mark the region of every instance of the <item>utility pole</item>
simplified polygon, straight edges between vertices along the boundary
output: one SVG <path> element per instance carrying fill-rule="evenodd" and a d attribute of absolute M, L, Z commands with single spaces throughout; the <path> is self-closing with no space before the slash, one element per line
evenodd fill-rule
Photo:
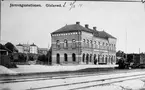
<path fill-rule="evenodd" d="M 127 29 L 126 32 L 126 48 L 125 46 L 126 52 L 126 62 L 127 60 Z"/>
<path fill-rule="evenodd" d="M 93 36 L 92 36 L 92 44 L 91 47 L 92 47 L 92 56 L 91 56 L 91 59 L 92 59 L 91 61 L 92 62 L 93 59 L 94 59 L 93 54 L 94 54 L 93 42 L 94 43 L 94 31 L 93 31 Z M 93 58 L 93 59 L 92 59 Z"/>
<path fill-rule="evenodd" d="M 81 61 L 80 59 L 79 61 L 79 47 L 80 49 L 79 44 L 79 30 L 77 30 L 78 32 L 77 31 L 78 37 L 78 43 L 77 41 L 78 45 L 78 63 L 82 62 Z"/>

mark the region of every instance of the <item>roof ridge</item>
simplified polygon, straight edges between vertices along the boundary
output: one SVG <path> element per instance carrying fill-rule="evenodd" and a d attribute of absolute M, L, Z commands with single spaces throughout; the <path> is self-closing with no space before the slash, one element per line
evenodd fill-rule
<path fill-rule="evenodd" d="M 70 32 L 79 31 L 83 31 L 88 32 L 93 34 L 93 32 L 95 36 L 98 37 L 107 39 L 108 38 L 113 38 L 117 39 L 111 35 L 103 30 L 104 31 L 100 31 L 92 29 L 88 27 L 85 27 L 81 25 L 76 23 L 77 24 L 72 24 L 66 25 L 55 31 L 50 34 L 54 34 L 61 33 Z"/>

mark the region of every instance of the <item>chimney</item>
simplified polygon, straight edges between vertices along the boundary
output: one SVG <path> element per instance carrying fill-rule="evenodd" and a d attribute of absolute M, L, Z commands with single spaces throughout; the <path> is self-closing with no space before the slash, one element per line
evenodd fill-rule
<path fill-rule="evenodd" d="M 96 30 L 96 27 L 93 27 L 93 30 Z"/>
<path fill-rule="evenodd" d="M 81 22 L 77 22 L 75 23 L 79 25 L 80 23 Z"/>
<path fill-rule="evenodd" d="M 85 27 L 88 28 L 90 26 L 87 24 L 85 24 Z"/>

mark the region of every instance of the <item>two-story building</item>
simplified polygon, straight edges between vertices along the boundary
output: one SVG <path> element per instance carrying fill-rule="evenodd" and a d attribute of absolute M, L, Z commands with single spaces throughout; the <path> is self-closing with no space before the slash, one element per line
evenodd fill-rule
<path fill-rule="evenodd" d="M 38 54 L 38 45 L 37 47 L 34 43 L 30 45 L 28 44 L 22 44 L 18 43 L 20 44 L 16 45 L 16 47 L 20 53 L 29 53 Z"/>
<path fill-rule="evenodd" d="M 52 64 L 110 64 L 114 65 L 116 62 L 116 38 L 104 31 L 98 31 L 94 26 L 93 29 L 90 29 L 88 24 L 87 24 L 83 27 L 84 26 L 80 25 L 80 22 L 76 22 L 76 24 L 69 25 L 65 25 L 65 26 L 51 33 L 52 54 Z"/>

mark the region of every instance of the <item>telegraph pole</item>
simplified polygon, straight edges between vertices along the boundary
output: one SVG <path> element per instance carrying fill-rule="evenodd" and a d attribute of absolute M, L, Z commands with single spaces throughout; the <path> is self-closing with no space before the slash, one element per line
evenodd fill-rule
<path fill-rule="evenodd" d="M 126 32 L 126 47 L 125 45 L 126 53 L 126 62 L 127 60 L 127 29 Z"/>

